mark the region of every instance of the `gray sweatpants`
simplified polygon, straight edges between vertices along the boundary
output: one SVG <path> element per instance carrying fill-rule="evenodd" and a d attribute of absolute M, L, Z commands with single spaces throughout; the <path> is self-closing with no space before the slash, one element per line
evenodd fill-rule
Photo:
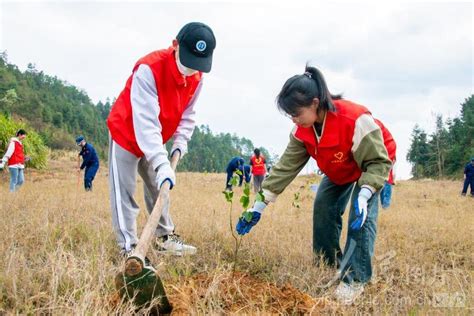
<path fill-rule="evenodd" d="M 148 162 L 145 157 L 139 158 L 124 149 L 111 139 L 109 145 L 109 185 L 112 216 L 112 221 L 117 240 L 120 247 L 128 251 L 138 242 L 137 231 L 136 218 L 139 212 L 139 208 L 133 197 L 136 189 L 137 171 L 143 180 L 144 184 L 144 195 L 147 211 L 151 212 L 158 196 L 158 190 L 155 183 L 156 173 Z M 170 234 L 174 231 L 174 225 L 170 216 L 168 207 L 164 207 L 161 216 L 156 232 L 156 236 L 162 236 Z"/>
<path fill-rule="evenodd" d="M 265 177 L 264 175 L 253 175 L 254 183 L 254 192 L 257 193 L 261 191 L 262 189 L 262 184 Z"/>

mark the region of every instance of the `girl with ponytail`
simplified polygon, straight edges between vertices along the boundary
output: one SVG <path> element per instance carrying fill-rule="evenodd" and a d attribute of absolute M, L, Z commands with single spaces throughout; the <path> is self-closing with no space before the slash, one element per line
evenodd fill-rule
<path fill-rule="evenodd" d="M 364 286 L 372 277 L 372 259 L 376 236 L 379 192 L 388 176 L 392 163 L 389 158 L 395 153 L 388 153 L 386 148 L 396 148 L 388 144 L 395 141 L 391 138 L 384 141 L 382 128 L 374 119 L 366 107 L 344 99 L 339 95 L 330 94 L 322 73 L 317 68 L 306 65 L 304 73 L 293 76 L 286 81 L 276 99 L 278 109 L 291 118 L 295 125 L 290 135 L 290 141 L 280 160 L 271 170 L 269 175 L 262 183 L 264 201 L 257 201 L 251 209 L 247 210 L 252 216 L 242 216 L 236 227 L 238 233 L 243 235 L 249 232 L 258 221 L 267 204 L 274 201 L 299 173 L 310 158 L 314 158 L 324 175 L 317 192 L 313 210 L 313 251 L 324 258 L 328 264 L 337 267 L 342 278 L 335 292 L 336 297 L 344 303 L 350 304 L 362 293 Z M 348 233 L 345 251 L 341 250 L 339 244 L 342 225 L 342 216 L 350 200 Z"/>

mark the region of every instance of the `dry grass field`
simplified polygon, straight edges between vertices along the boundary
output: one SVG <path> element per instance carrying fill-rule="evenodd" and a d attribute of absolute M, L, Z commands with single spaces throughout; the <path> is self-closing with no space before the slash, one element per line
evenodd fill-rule
<path fill-rule="evenodd" d="M 474 199 L 459 196 L 462 183 L 449 181 L 400 181 L 395 188 L 391 207 L 388 211 L 380 210 L 376 251 L 374 261 L 375 275 L 361 299 L 351 306 L 340 306 L 331 296 L 334 287 L 326 290 L 320 288 L 335 272 L 321 264 L 315 265 L 311 251 L 313 193 L 309 188 L 310 184 L 319 181 L 317 177 L 298 177 L 278 200 L 266 210 L 260 223 L 243 239 L 235 275 L 232 271 L 234 242 L 229 229 L 229 207 L 222 193 L 225 180 L 225 174 L 177 173 L 177 187 L 171 191 L 172 212 L 178 234 L 199 249 L 197 256 L 179 258 L 149 254 L 163 279 L 176 314 L 348 314 L 403 314 L 418 315 L 473 314 L 474 240 Z M 111 224 L 106 169 L 103 164 L 94 184 L 94 191 L 87 194 L 77 182 L 75 156 L 57 154 L 47 171 L 26 170 L 26 184 L 15 194 L 8 193 L 8 172 L 0 173 L 0 314 L 41 314 L 62 315 L 75 314 L 100 315 L 133 313 L 133 305 L 117 300 L 113 279 L 121 267 Z M 142 188 L 140 184 L 136 197 L 143 210 Z M 241 211 L 236 202 L 232 216 L 234 223 Z M 147 215 L 142 211 L 139 216 L 139 228 L 143 227 Z M 294 194 L 299 192 L 299 208 L 293 206 Z"/>

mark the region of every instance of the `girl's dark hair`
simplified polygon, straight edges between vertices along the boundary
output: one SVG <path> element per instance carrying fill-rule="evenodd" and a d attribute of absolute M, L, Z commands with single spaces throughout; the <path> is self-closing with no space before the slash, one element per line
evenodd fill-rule
<path fill-rule="evenodd" d="M 16 134 L 16 138 L 17 137 L 21 135 L 25 135 L 27 134 L 25 130 L 23 129 L 19 129 Z"/>
<path fill-rule="evenodd" d="M 255 156 L 258 158 L 260 157 L 260 149 L 259 148 L 255 148 L 254 151 Z"/>
<path fill-rule="evenodd" d="M 300 108 L 311 106 L 314 98 L 318 98 L 319 102 L 318 113 L 323 110 L 328 111 L 332 111 L 336 110 L 331 100 L 337 100 L 342 98 L 342 95 L 332 95 L 329 91 L 322 73 L 316 68 L 306 64 L 305 73 L 300 75 L 296 75 L 288 79 L 283 86 L 277 98 L 277 105 L 279 110 L 291 116 L 298 116 Z"/>

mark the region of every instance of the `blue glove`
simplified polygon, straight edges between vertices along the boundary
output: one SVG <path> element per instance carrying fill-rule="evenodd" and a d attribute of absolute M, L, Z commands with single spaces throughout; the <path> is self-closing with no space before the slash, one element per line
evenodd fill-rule
<path fill-rule="evenodd" d="M 357 201 L 354 206 L 355 210 L 356 219 L 350 225 L 351 229 L 356 231 L 361 229 L 365 222 L 367 217 L 368 209 L 367 211 L 368 205 L 368 201 L 372 196 L 373 194 L 371 190 L 365 187 L 362 187 L 359 193 Z"/>
<path fill-rule="evenodd" d="M 239 235 L 244 235 L 250 232 L 251 228 L 256 225 L 259 221 L 261 217 L 261 213 L 267 205 L 263 202 L 257 201 L 251 209 L 249 209 L 242 214 L 236 226 L 236 230 Z"/>

